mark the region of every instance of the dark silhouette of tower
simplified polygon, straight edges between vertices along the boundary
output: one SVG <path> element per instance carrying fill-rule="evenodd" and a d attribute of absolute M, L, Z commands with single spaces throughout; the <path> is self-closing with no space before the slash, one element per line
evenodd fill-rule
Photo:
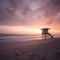
<path fill-rule="evenodd" d="M 54 38 L 53 37 L 49 32 L 48 33 L 49 28 L 44 28 L 40 29 L 42 30 L 42 39 Z"/>

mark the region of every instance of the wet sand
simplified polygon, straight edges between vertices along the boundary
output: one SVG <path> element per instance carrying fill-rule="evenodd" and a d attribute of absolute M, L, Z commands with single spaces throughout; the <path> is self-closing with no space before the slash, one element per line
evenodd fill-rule
<path fill-rule="evenodd" d="M 55 39 L 41 40 L 36 40 L 26 41 L 22 41 L 11 43 L 0 43 L 0 60 L 60 60 L 60 38 L 53 38 Z"/>

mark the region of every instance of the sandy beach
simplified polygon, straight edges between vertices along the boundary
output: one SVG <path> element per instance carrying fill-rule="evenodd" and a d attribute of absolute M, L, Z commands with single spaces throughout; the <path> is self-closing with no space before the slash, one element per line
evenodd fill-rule
<path fill-rule="evenodd" d="M 60 38 L 55 38 L 53 39 L 42 40 L 36 39 L 38 40 L 24 41 L 15 42 L 13 43 L 14 42 L 10 43 L 0 43 L 0 60 L 60 60 Z"/>

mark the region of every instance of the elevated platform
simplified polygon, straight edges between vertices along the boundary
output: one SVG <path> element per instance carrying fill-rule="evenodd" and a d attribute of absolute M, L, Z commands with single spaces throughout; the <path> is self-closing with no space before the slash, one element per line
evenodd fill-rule
<path fill-rule="evenodd" d="M 40 29 L 42 30 L 42 39 L 44 39 L 53 38 L 53 37 L 49 32 L 48 30 L 50 30 L 50 28 L 44 28 Z"/>

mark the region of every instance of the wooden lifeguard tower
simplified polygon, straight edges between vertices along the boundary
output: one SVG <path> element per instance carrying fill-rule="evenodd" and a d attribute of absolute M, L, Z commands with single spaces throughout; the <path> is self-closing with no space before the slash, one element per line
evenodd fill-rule
<path fill-rule="evenodd" d="M 42 39 L 54 38 L 53 37 L 49 32 L 48 33 L 49 28 L 44 28 L 40 29 L 42 30 Z"/>

